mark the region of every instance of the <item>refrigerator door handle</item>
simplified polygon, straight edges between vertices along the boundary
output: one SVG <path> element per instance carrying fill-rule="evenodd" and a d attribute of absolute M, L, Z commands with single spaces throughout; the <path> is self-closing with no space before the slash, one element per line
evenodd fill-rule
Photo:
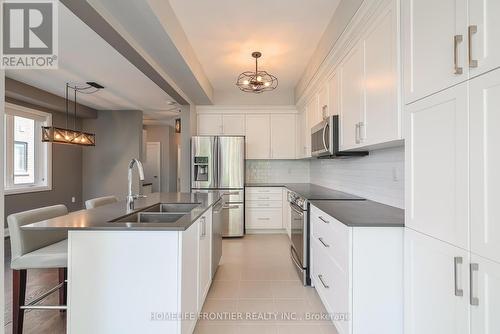
<path fill-rule="evenodd" d="M 212 155 L 213 167 L 212 165 L 213 171 L 213 176 L 214 180 L 215 188 L 219 188 L 219 152 L 218 137 L 214 137 L 213 142 L 213 150 Z"/>

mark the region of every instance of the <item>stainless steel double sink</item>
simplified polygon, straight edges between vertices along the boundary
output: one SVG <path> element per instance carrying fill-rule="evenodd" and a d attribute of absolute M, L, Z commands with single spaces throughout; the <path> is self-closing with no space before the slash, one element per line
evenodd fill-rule
<path fill-rule="evenodd" d="M 124 217 L 121 217 L 111 222 L 122 223 L 174 223 L 184 216 L 190 213 L 195 208 L 202 203 L 161 203 Z"/>

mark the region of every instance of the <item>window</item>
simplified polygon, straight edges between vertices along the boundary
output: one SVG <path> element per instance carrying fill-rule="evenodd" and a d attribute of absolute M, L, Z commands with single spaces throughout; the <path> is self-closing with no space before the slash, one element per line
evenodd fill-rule
<path fill-rule="evenodd" d="M 51 190 L 51 146 L 47 143 L 41 143 L 41 126 L 51 126 L 51 114 L 23 107 L 8 103 L 6 103 L 5 114 L 5 186 L 5 194 L 30 192 L 47 190 Z"/>

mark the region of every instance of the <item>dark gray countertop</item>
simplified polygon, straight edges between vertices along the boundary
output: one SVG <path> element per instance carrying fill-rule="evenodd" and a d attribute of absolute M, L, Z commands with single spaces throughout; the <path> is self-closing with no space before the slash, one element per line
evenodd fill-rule
<path fill-rule="evenodd" d="M 31 230 L 141 230 L 164 230 L 181 231 L 185 230 L 203 214 L 207 210 L 221 198 L 218 191 L 203 193 L 156 193 L 148 194 L 146 198 L 137 199 L 135 202 L 135 209 L 131 212 L 127 212 L 126 201 L 121 201 L 93 209 L 76 211 L 64 216 L 59 217 L 23 226 L 22 229 Z M 110 222 L 112 221 L 145 209 L 160 203 L 198 203 L 200 204 L 189 213 L 183 216 L 174 223 L 136 223 L 132 224 L 124 223 Z"/>
<path fill-rule="evenodd" d="M 350 194 L 309 183 L 246 183 L 245 186 L 248 187 L 285 187 L 290 190 L 302 196 L 310 201 L 313 200 L 364 200 L 363 198 Z"/>
<path fill-rule="evenodd" d="M 367 200 L 363 201 L 344 201 L 314 200 L 309 203 L 348 226 L 357 227 L 404 227 L 404 210 L 398 208 Z"/>

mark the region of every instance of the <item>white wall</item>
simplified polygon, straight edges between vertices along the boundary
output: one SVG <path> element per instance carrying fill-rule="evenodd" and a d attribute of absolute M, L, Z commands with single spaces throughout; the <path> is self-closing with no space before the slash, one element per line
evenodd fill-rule
<path fill-rule="evenodd" d="M 404 208 L 404 147 L 394 148 L 372 151 L 369 156 L 365 157 L 342 159 L 327 159 L 311 160 L 310 171 L 310 181 L 311 183 L 343 191 L 382 203 L 401 208 Z"/>
<path fill-rule="evenodd" d="M 127 194 L 127 173 L 129 161 L 134 158 L 140 159 L 142 150 L 142 111 L 98 111 L 98 119 L 84 119 L 83 128 L 87 131 L 96 133 L 96 146 L 83 148 L 83 200 L 110 195 L 114 195 L 121 199 L 125 198 Z M 137 172 L 134 168 L 134 191 L 138 194 L 139 186 Z"/>
<path fill-rule="evenodd" d="M 309 183 L 309 160 L 246 160 L 246 183 Z"/>

